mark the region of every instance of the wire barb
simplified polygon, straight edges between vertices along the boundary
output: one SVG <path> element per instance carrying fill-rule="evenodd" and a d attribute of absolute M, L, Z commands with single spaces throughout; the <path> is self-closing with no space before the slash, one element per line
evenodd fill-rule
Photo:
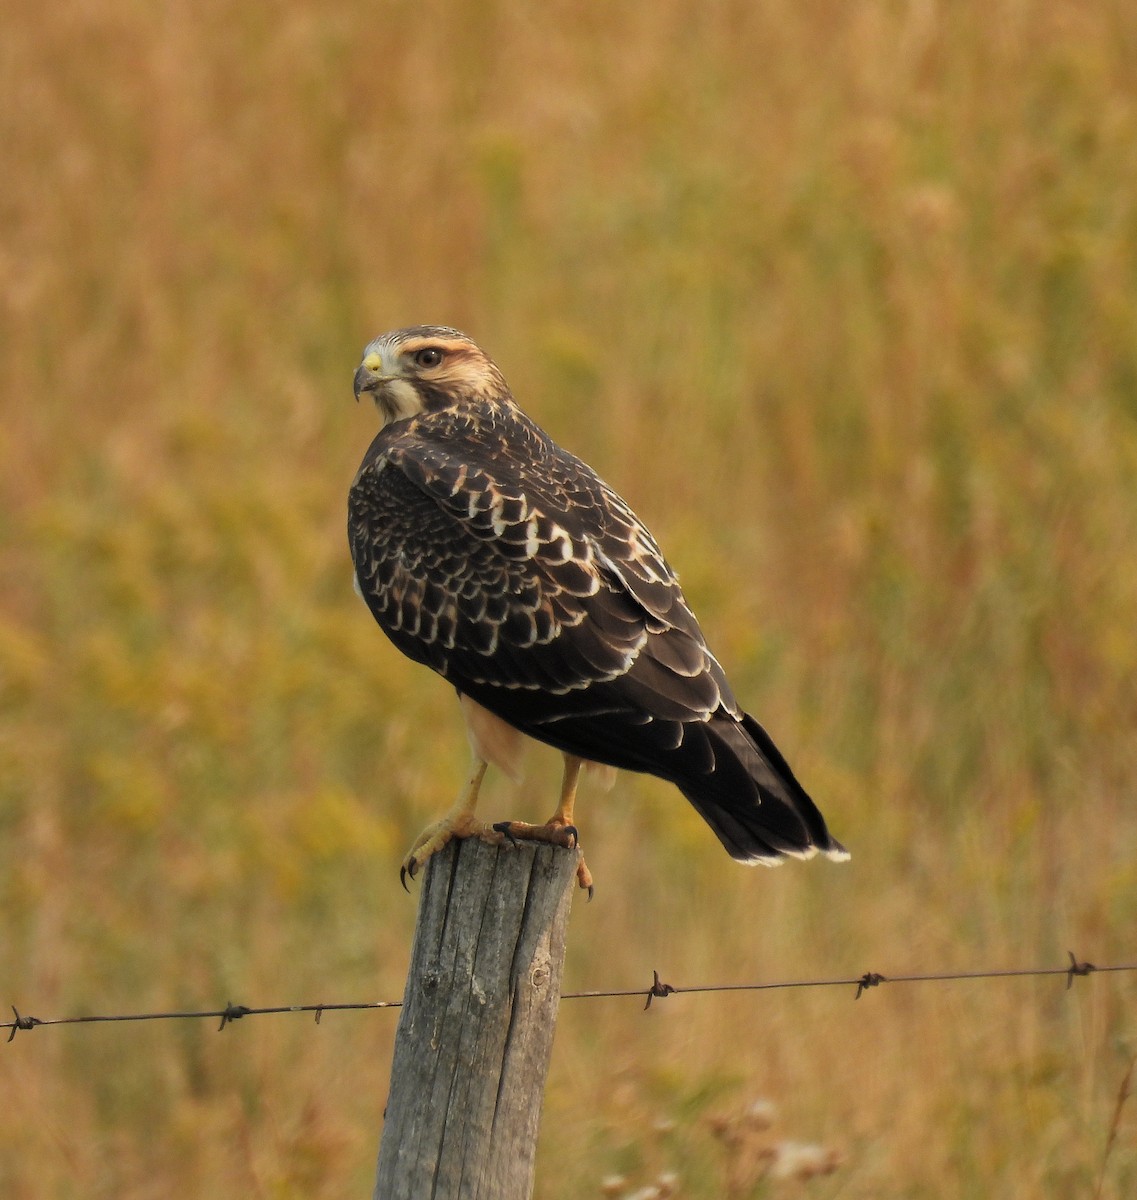
<path fill-rule="evenodd" d="M 854 999 L 859 999 L 864 991 L 870 988 L 876 987 L 887 981 L 887 977 L 879 973 L 868 971 L 857 980 L 857 987 Z"/>
<path fill-rule="evenodd" d="M 230 1000 L 221 1014 L 221 1020 L 218 1028 L 218 1032 L 222 1031 L 228 1024 L 251 1014 L 252 1009 L 243 1005 L 234 1005 Z"/>
<path fill-rule="evenodd" d="M 7 1042 L 9 1043 L 15 1038 L 17 1031 L 29 1031 L 42 1023 L 39 1019 L 32 1016 L 23 1017 L 13 1004 L 12 1009 L 15 1020 L 10 1023 L 11 1027 Z"/>
<path fill-rule="evenodd" d="M 1072 951 L 1067 951 L 1070 960 L 1070 964 L 1066 971 L 1066 991 L 1070 990 L 1075 976 L 1086 976 L 1097 970 L 1096 966 L 1088 961 L 1080 962 Z"/>
<path fill-rule="evenodd" d="M 676 992 L 676 988 L 669 984 L 661 982 L 658 972 L 653 970 L 653 982 L 647 993 L 644 1011 L 650 1008 L 653 999 L 659 997 L 660 999 Z"/>

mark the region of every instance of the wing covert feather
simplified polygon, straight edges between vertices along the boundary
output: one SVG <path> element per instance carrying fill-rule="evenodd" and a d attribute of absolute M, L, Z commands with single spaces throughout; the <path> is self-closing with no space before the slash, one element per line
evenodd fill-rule
<path fill-rule="evenodd" d="M 518 429 L 495 431 L 494 423 L 451 414 L 436 414 L 392 435 L 385 429 L 374 442 L 351 490 L 349 533 L 360 590 L 382 628 L 403 652 L 441 673 L 461 691 L 501 693 L 511 692 L 534 715 L 550 719 L 592 706 L 583 694 L 602 684 L 606 705 L 626 714 L 673 721 L 703 720 L 722 705 L 733 712 L 735 702 L 671 571 L 650 534 L 629 509 L 587 466 L 558 448 L 518 413 Z"/>

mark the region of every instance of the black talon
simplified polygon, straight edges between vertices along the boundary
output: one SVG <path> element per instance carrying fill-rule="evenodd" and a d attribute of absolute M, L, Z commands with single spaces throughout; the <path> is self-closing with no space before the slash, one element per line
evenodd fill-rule
<path fill-rule="evenodd" d="M 591 903 L 594 895 L 594 885 L 589 884 L 587 889 L 588 893 L 588 902 Z"/>
<path fill-rule="evenodd" d="M 518 840 L 513 834 L 511 828 L 512 822 L 507 820 L 493 824 L 492 829 L 506 837 L 511 844 L 516 848 L 519 844 Z"/>
<path fill-rule="evenodd" d="M 409 864 L 403 864 L 400 868 L 400 881 L 405 891 L 409 894 L 410 890 L 407 884 L 408 877 L 413 881 L 416 876 L 417 865 L 412 858 Z"/>
<path fill-rule="evenodd" d="M 577 828 L 573 825 L 568 825 L 563 827 L 564 833 L 571 836 L 571 843 L 567 848 L 572 849 L 579 848 L 579 836 Z"/>

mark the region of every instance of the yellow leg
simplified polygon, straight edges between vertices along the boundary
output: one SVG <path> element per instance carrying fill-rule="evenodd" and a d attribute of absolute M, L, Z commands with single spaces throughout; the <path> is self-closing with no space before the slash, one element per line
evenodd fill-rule
<path fill-rule="evenodd" d="M 475 812 L 479 791 L 487 769 L 487 762 L 475 756 L 470 775 L 457 801 L 443 817 L 425 828 L 414 842 L 400 869 L 400 878 L 405 889 L 407 877 L 413 879 L 419 870 L 431 856 L 455 838 L 478 837 L 499 845 L 503 836 L 475 818 Z"/>
<path fill-rule="evenodd" d="M 512 840 L 531 840 L 542 841 L 572 849 L 578 847 L 577 831 L 573 822 L 576 794 L 583 760 L 573 755 L 564 753 L 564 770 L 558 807 L 551 818 L 543 825 L 534 826 L 527 823 L 513 821 L 497 823 L 492 827 Z M 590 899 L 593 893 L 593 879 L 581 854 L 577 870 L 578 885 L 588 890 Z"/>
<path fill-rule="evenodd" d="M 565 761 L 559 806 L 549 824 L 572 828 L 576 794 L 583 760 L 573 755 L 564 754 Z"/>
<path fill-rule="evenodd" d="M 583 760 L 574 756 L 566 754 L 560 802 L 553 821 L 575 831 L 574 818 L 574 811 L 577 788 Z M 594 892 L 593 879 L 581 852 L 577 869 L 578 886 L 587 889 L 590 900 Z"/>

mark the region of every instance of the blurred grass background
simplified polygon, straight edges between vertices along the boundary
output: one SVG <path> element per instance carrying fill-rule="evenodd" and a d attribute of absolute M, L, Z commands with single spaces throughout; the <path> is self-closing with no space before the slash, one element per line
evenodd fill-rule
<path fill-rule="evenodd" d="M 733 866 L 676 792 L 633 776 L 579 811 L 598 898 L 573 912 L 567 988 L 729 981 L 1063 963 L 1067 948 L 1098 962 L 1133 961 L 1137 911 L 1137 72 L 1137 9 L 1119 0 L 893 0 L 611 5 L 408 2 L 246 5 L 15 0 L 6 11 L 0 78 L 0 322 L 4 391 L 0 456 L 0 1002 L 38 1015 L 398 997 L 415 913 L 396 878 L 401 851 L 460 784 L 467 751 L 448 688 L 396 656 L 352 593 L 344 529 L 346 488 L 377 421 L 349 392 L 361 345 L 380 330 L 425 320 L 465 327 L 496 357 L 526 409 L 620 488 L 659 535 L 742 698 L 779 739 L 854 860 L 757 873 Z M 840 1197 L 1086 1196 L 1096 1184 L 1121 1079 L 1137 1048 L 1137 980 L 1101 974 L 1064 993 L 1059 981 L 891 987 L 866 995 L 790 993 L 564 1005 L 546 1102 L 537 1191 L 544 1200 L 596 1195 L 603 1177 L 675 1171 L 685 1197 L 773 1195 L 711 1130 L 761 1096 L 777 1104 L 784 1136 L 834 1148 L 843 1164 L 810 1191 Z M 218 1034 L 208 1023 L 41 1030 L 0 1049 L 0 1193 L 7 1197 L 325 1197 L 369 1194 L 396 1017 L 372 1013 L 249 1021 Z M 555 762 L 536 756 L 522 796 L 495 781 L 486 811 L 537 818 L 555 788 Z M 1101 1195 L 1137 1191 L 1137 1112 L 1123 1108 Z"/>

